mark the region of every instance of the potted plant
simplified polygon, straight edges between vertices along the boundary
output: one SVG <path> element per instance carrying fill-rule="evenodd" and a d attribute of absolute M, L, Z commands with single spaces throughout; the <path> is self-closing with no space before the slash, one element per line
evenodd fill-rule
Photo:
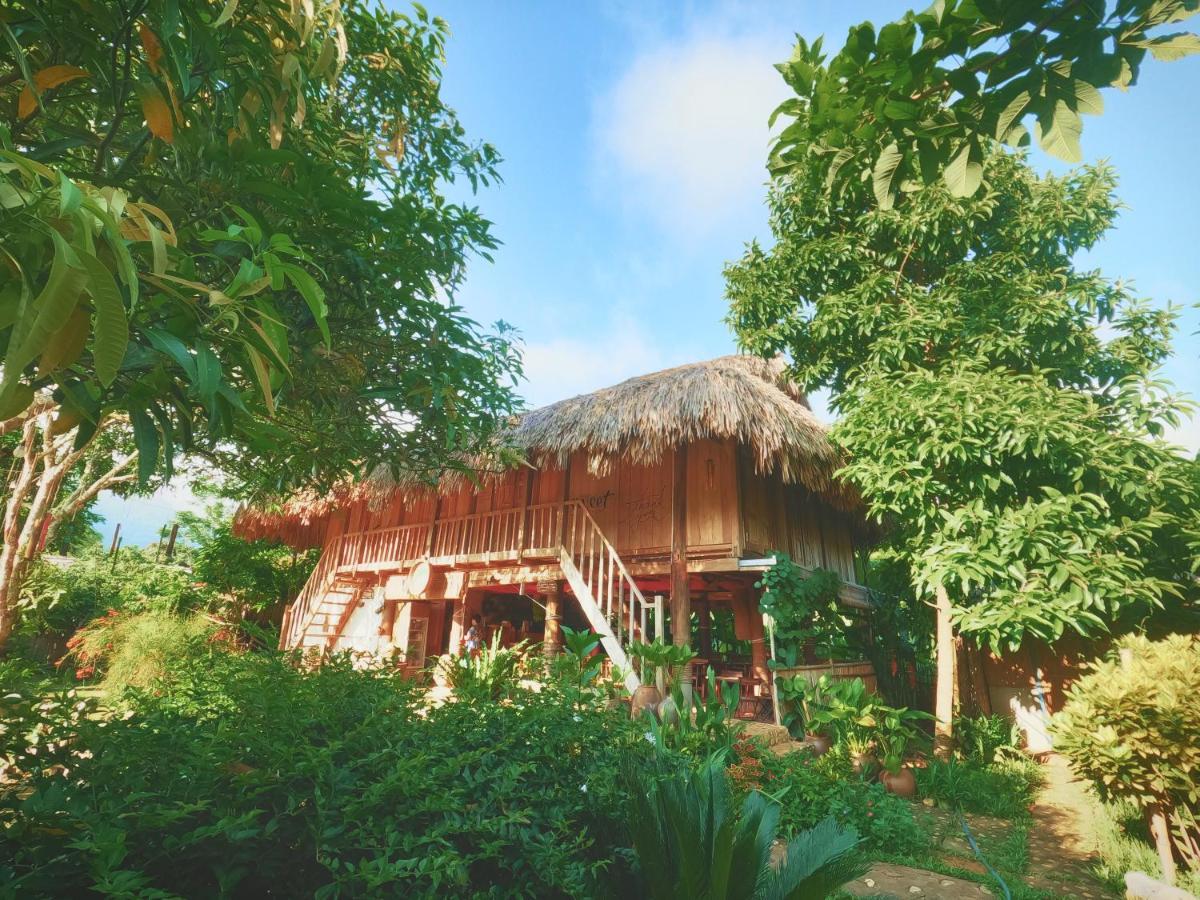
<path fill-rule="evenodd" d="M 644 709 L 655 710 L 664 699 L 664 695 L 670 697 L 675 687 L 681 682 L 683 674 L 695 655 L 690 648 L 671 645 L 658 640 L 651 643 L 638 642 L 629 646 L 629 654 L 634 662 L 642 683 L 634 693 L 631 705 L 631 715 L 637 719 Z M 663 674 L 665 691 L 661 691 L 654 683 L 654 674 L 661 670 Z"/>
<path fill-rule="evenodd" d="M 911 769 L 905 765 L 907 755 L 916 743 L 925 737 L 918 727 L 918 722 L 933 718 L 928 713 L 904 708 L 894 708 L 881 706 L 878 710 L 878 721 L 876 733 L 876 741 L 882 758 L 883 770 L 880 775 L 880 781 L 889 792 L 905 798 L 914 797 L 916 790 L 915 777 Z"/>
<path fill-rule="evenodd" d="M 834 742 L 851 754 L 863 755 L 869 752 L 871 731 L 876 725 L 875 715 L 876 701 L 861 679 L 834 680 L 822 675 L 815 687 L 813 700 L 810 705 L 810 726 L 820 726 L 820 730 L 813 728 L 812 738 Z"/>

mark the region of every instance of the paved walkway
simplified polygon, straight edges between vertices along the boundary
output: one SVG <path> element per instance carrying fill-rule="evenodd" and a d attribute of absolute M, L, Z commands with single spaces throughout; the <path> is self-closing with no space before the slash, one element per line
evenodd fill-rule
<path fill-rule="evenodd" d="M 867 897 L 909 898 L 918 897 L 933 900 L 961 900 L 965 898 L 982 898 L 995 896 L 992 889 L 984 885 L 920 869 L 888 863 L 875 863 L 866 875 L 844 886 L 843 890 L 855 896 Z"/>
<path fill-rule="evenodd" d="M 1031 812 L 1033 819 L 1028 839 L 1029 862 L 1027 881 L 1031 886 L 1054 892 L 1058 896 L 1083 900 L 1118 897 L 1092 874 L 1091 868 L 1096 850 L 1087 818 L 1091 801 L 1084 783 L 1076 779 L 1064 758 L 1052 753 L 1043 767 L 1046 783 L 1039 793 Z"/>

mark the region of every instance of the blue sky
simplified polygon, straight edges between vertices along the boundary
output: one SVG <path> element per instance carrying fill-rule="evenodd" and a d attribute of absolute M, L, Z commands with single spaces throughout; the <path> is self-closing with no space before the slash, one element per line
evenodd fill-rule
<path fill-rule="evenodd" d="M 536 406 L 662 367 L 734 351 L 733 337 L 724 323 L 722 267 L 753 237 L 768 238 L 764 201 L 768 113 L 787 93 L 772 64 L 788 57 L 795 32 L 838 46 L 852 23 L 890 21 L 909 7 L 899 2 L 604 2 L 429 0 L 425 6 L 451 24 L 443 93 L 472 136 L 492 142 L 503 154 L 502 183 L 474 198 L 503 242 L 494 265 L 475 260 L 459 300 L 482 323 L 502 318 L 519 328 L 526 343 L 527 401 Z M 1200 68 L 1200 57 L 1173 63 L 1147 62 L 1139 85 L 1126 94 L 1106 90 L 1104 116 L 1086 118 L 1083 145 L 1087 160 L 1109 159 L 1121 177 L 1120 194 L 1128 208 L 1106 240 L 1081 262 L 1134 282 L 1138 292 L 1159 302 L 1190 306 L 1200 301 Z M 107 499 L 101 511 L 111 519 L 124 518 L 130 542 L 149 541 L 174 508 L 191 504 L 184 490 L 129 504 Z M 1189 307 L 1165 376 L 1194 396 L 1200 396 L 1200 312 Z M 1176 437 L 1194 453 L 1200 446 L 1200 427 L 1192 421 Z M 1035 164 L 1064 171 L 1036 150 Z"/>

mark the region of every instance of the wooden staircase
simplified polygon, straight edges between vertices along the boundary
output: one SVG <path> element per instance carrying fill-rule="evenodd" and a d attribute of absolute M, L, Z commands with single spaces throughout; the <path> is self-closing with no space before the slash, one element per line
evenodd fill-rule
<path fill-rule="evenodd" d="M 632 642 L 648 640 L 648 620 L 653 606 L 648 603 L 615 550 L 582 502 L 570 501 L 559 506 L 534 508 L 525 527 L 511 528 L 512 509 L 473 517 L 469 530 L 456 521 L 445 524 L 446 532 L 453 528 L 453 540 L 441 532 L 429 534 L 428 545 L 437 549 L 437 561 L 452 568 L 459 563 L 477 565 L 481 554 L 503 551 L 506 559 L 556 559 L 567 584 L 613 664 L 632 692 L 640 683 L 631 666 L 627 648 Z M 325 651 L 332 649 L 366 588 L 355 572 L 407 568 L 420 557 L 406 558 L 420 542 L 413 541 L 414 526 L 396 529 L 343 535 L 331 541 L 294 603 L 286 611 L 281 629 L 280 648 Z"/>

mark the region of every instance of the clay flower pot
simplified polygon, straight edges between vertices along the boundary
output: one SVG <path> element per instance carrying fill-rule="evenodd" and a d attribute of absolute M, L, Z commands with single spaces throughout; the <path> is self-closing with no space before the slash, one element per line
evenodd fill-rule
<path fill-rule="evenodd" d="M 852 769 L 856 775 L 869 774 L 874 771 L 877 765 L 877 760 L 870 752 L 854 753 L 850 757 Z"/>
<path fill-rule="evenodd" d="M 880 781 L 888 792 L 904 798 L 911 798 L 915 796 L 916 790 L 916 780 L 912 770 L 903 766 L 898 772 L 894 773 L 884 770 L 880 776 Z"/>
<path fill-rule="evenodd" d="M 662 695 L 654 685 L 643 684 L 636 689 L 631 699 L 631 718 L 637 720 L 641 718 L 643 710 L 649 709 L 653 712 L 662 699 Z"/>
<path fill-rule="evenodd" d="M 827 735 L 809 733 L 805 735 L 805 743 L 811 746 L 814 756 L 821 756 L 828 752 L 831 748 L 832 744 L 831 738 Z"/>

